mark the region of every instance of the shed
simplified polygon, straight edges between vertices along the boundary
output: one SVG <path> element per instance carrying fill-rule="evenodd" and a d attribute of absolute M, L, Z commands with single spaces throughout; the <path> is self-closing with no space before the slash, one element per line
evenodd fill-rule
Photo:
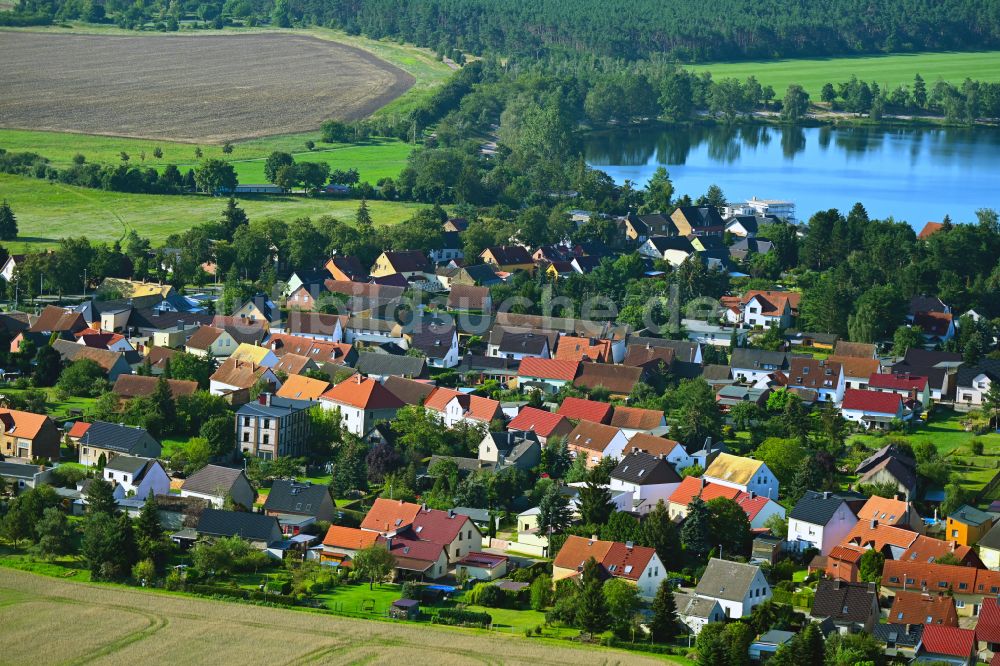
<path fill-rule="evenodd" d="M 395 619 L 415 621 L 419 618 L 420 610 L 418 600 L 402 598 L 392 603 L 389 610 L 389 616 Z"/>

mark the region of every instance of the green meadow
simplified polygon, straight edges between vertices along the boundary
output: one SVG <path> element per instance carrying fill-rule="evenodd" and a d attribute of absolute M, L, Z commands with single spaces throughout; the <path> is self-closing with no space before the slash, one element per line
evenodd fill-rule
<path fill-rule="evenodd" d="M 130 194 L 74 187 L 26 177 L 0 174 L 0 197 L 8 200 L 17 217 L 20 232 L 17 240 L 4 244 L 9 252 L 29 251 L 53 245 L 61 238 L 82 235 L 93 241 L 115 241 L 131 228 L 155 242 L 161 242 L 170 234 L 184 231 L 194 225 L 218 218 L 225 205 L 225 198 L 200 195 L 156 195 Z M 251 218 L 274 217 L 289 221 L 301 217 L 331 216 L 346 222 L 352 222 L 359 204 L 358 200 L 289 196 L 240 197 L 239 203 Z M 392 225 L 407 219 L 423 205 L 373 200 L 367 203 L 374 222 L 380 225 Z"/>
<path fill-rule="evenodd" d="M 955 52 L 898 54 L 862 57 L 814 58 L 726 63 L 722 62 L 691 66 L 694 71 L 710 71 L 714 79 L 733 77 L 741 79 L 753 75 L 764 85 L 771 84 L 780 100 L 789 85 L 795 83 L 803 86 L 816 102 L 824 84 L 847 81 L 852 76 L 892 89 L 901 84 L 912 85 L 915 74 L 919 73 L 930 89 L 935 81 L 942 79 L 956 84 L 967 78 L 986 81 L 1000 81 L 1000 51 L 985 52 Z"/>

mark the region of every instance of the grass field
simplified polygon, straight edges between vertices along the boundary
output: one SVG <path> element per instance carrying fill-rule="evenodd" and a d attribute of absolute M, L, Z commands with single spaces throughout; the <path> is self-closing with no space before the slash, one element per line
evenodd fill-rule
<path fill-rule="evenodd" d="M 987 81 L 1000 81 L 1000 52 L 963 52 L 896 54 L 883 56 L 778 60 L 753 62 L 717 63 L 693 66 L 695 71 L 710 71 L 715 79 L 730 77 L 745 78 L 752 74 L 764 85 L 770 84 L 775 89 L 778 99 L 782 98 L 789 84 L 796 83 L 802 85 L 810 94 L 814 102 L 818 101 L 822 86 L 827 82 L 835 83 L 849 80 L 852 74 L 863 80 L 876 82 L 891 89 L 901 84 L 911 85 L 915 74 L 919 73 L 927 84 L 928 92 L 938 78 L 958 84 L 967 77 Z"/>
<path fill-rule="evenodd" d="M 59 34 L 48 32 L 10 32 L 0 42 L 0 75 L 5 81 L 8 93 L 0 101 L 0 123 L 8 127 L 186 140 L 219 141 L 314 129 L 327 119 L 354 120 L 368 116 L 408 90 L 416 81 L 412 75 L 363 49 L 306 35 L 271 32 L 156 35 L 150 32 L 125 35 Z"/>
<path fill-rule="evenodd" d="M 17 241 L 4 243 L 10 252 L 28 251 L 56 243 L 59 238 L 84 235 L 93 241 L 113 241 L 121 238 L 128 228 L 161 243 L 169 234 L 183 231 L 196 224 L 218 218 L 225 205 L 223 198 L 194 195 L 151 195 L 129 194 L 66 186 L 30 178 L 0 174 L 0 197 L 8 200 L 17 216 L 20 234 Z M 295 196 L 267 196 L 256 198 L 240 198 L 239 203 L 251 218 L 274 217 L 289 221 L 299 217 L 316 217 L 327 215 L 352 223 L 359 201 Z M 378 201 L 370 201 L 368 205 L 374 222 L 380 225 L 396 224 L 408 218 L 423 206 L 419 204 Z"/>
<path fill-rule="evenodd" d="M 101 663 L 116 664 L 148 660 L 151 654 L 177 663 L 212 664 L 249 663 L 303 664 L 312 662 L 346 664 L 387 663 L 404 660 L 447 665 L 480 662 L 488 664 L 632 664 L 675 663 L 665 659 L 593 647 L 579 648 L 565 642 L 496 633 L 356 619 L 161 594 L 115 586 L 78 584 L 0 567 L 0 626 L 4 626 L 4 663 L 63 664 Z"/>

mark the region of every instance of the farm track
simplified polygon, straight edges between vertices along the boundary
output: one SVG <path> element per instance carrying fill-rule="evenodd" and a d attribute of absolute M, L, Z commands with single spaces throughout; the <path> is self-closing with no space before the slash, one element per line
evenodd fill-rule
<path fill-rule="evenodd" d="M 55 641 L 55 651 L 30 651 L 33 666 L 52 664 L 113 664 L 155 658 L 189 664 L 271 663 L 301 666 L 308 664 L 369 664 L 411 660 L 420 653 L 420 662 L 446 666 L 453 664 L 529 664 L 543 666 L 572 663 L 576 666 L 663 663 L 662 659 L 597 648 L 579 648 L 548 641 L 432 626 L 361 620 L 319 614 L 163 594 L 114 586 L 75 583 L 4 568 L 0 570 L 0 599 L 12 601 L 0 607 L 0 620 L 17 617 L 21 605 L 34 619 L 19 626 L 16 646 Z M 97 626 L 87 629 L 91 645 L 74 649 L 75 645 L 57 644 L 70 638 L 60 635 L 54 638 L 47 622 L 68 614 L 97 616 L 107 626 L 102 634 Z M 25 663 L 16 652 L 0 656 L 0 663 Z M 94 644 L 93 635 L 108 635 L 105 641 Z"/>
<path fill-rule="evenodd" d="M 353 120 L 367 116 L 407 91 L 415 82 L 414 76 L 360 48 L 304 35 L 277 33 L 191 35 L 102 35 L 7 32 L 0 38 L 0 78 L 6 91 L 0 100 L 0 127 L 59 131 L 168 140 L 219 142 L 312 130 L 328 119 Z"/>

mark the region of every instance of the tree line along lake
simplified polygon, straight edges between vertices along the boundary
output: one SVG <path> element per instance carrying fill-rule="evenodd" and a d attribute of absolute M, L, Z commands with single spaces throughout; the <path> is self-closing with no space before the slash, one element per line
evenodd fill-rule
<path fill-rule="evenodd" d="M 857 201 L 863 202 L 871 217 L 903 219 L 919 230 L 926 221 L 939 221 L 947 214 L 956 222 L 973 222 L 978 208 L 1000 208 L 1000 130 L 992 128 L 813 127 L 746 125 L 699 125 L 612 130 L 588 134 L 584 142 L 587 163 L 608 173 L 619 185 L 628 179 L 641 188 L 660 165 L 669 171 L 677 195 L 701 196 L 713 183 L 721 187 L 729 200 L 737 201 L 753 197 L 794 201 L 799 220 L 805 220 L 816 211 L 835 207 L 845 212 Z"/>

